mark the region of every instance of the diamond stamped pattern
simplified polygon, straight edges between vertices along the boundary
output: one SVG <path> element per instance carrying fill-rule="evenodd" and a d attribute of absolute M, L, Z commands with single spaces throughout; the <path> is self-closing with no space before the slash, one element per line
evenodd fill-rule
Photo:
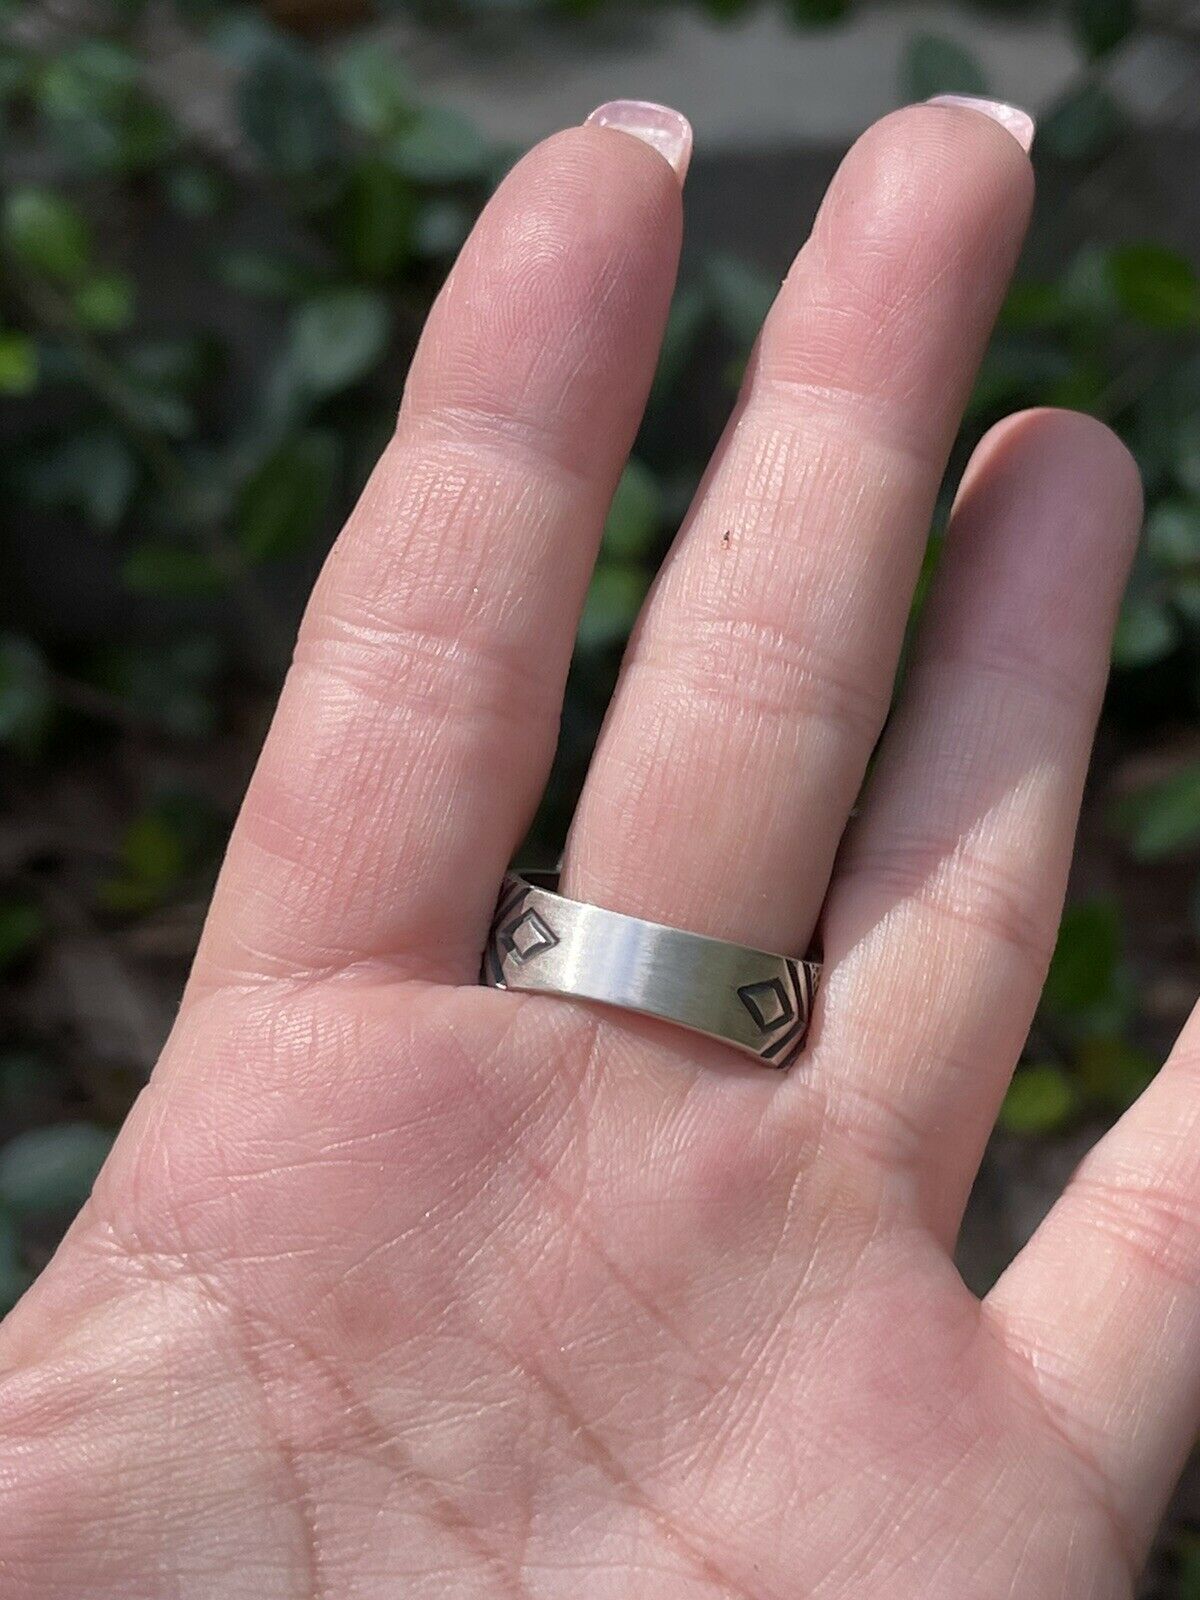
<path fill-rule="evenodd" d="M 813 992 L 813 969 L 806 963 L 789 958 L 782 958 L 780 975 L 741 986 L 736 990 L 738 999 L 763 1035 L 756 1052 L 765 1063 L 783 1070 L 791 1064 L 803 1044 Z"/>
<path fill-rule="evenodd" d="M 757 1024 L 764 1031 L 770 1031 L 787 1022 L 793 1021 L 794 1012 L 791 1000 L 778 978 L 745 986 L 738 989 L 738 996 Z"/>
<path fill-rule="evenodd" d="M 558 944 L 558 938 L 537 911 L 530 909 L 500 931 L 500 940 L 505 948 L 520 965 Z"/>

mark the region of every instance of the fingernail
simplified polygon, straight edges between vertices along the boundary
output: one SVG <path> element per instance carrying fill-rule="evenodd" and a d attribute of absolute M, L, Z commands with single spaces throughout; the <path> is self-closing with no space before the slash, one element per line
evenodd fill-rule
<path fill-rule="evenodd" d="M 1034 119 L 1023 109 L 1003 102 L 986 98 L 954 94 L 941 94 L 931 98 L 927 104 L 955 106 L 971 110 L 991 118 L 1007 130 L 1026 153 L 1031 150 L 1035 129 Z"/>
<path fill-rule="evenodd" d="M 588 116 L 587 124 L 613 128 L 643 141 L 659 152 L 672 168 L 681 184 L 685 179 L 691 157 L 693 138 L 691 126 L 685 117 L 673 109 L 656 103 L 632 100 L 615 100 L 601 105 Z"/>

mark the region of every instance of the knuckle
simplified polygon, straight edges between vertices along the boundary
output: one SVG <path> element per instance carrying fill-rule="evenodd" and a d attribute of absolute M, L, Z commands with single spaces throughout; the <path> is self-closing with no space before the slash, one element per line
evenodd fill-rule
<path fill-rule="evenodd" d="M 1200 1282 L 1200 1187 L 1189 1189 L 1160 1174 L 1090 1173 L 1085 1166 L 1071 1183 L 1072 1203 L 1081 1210 L 1088 1230 L 1105 1235 L 1141 1269 L 1180 1288 L 1195 1289 Z"/>
<path fill-rule="evenodd" d="M 716 611 L 689 616 L 687 630 L 639 647 L 628 670 L 648 676 L 685 701 L 757 726 L 766 721 L 827 726 L 841 737 L 869 748 L 878 735 L 886 713 L 887 699 L 878 686 L 849 671 L 840 671 L 830 656 L 795 634 L 794 630 L 746 610 L 732 616 Z"/>
<path fill-rule="evenodd" d="M 791 329 L 783 312 L 753 380 L 751 412 L 757 422 L 781 415 L 808 438 L 818 438 L 825 455 L 846 459 L 857 473 L 916 479 L 944 469 L 944 451 L 940 442 L 913 427 L 910 406 L 899 404 L 874 381 L 850 382 L 836 352 L 844 336 L 839 324 L 848 314 L 843 303 L 828 311 L 828 332 Z M 873 321 L 864 303 L 857 314 L 865 326 Z M 887 343 L 888 333 L 884 329 L 872 335 L 877 344 Z M 891 356 L 900 361 L 903 352 L 891 351 Z M 881 359 L 888 358 L 887 350 L 880 350 Z"/>
<path fill-rule="evenodd" d="M 325 681 L 349 692 L 356 709 L 366 706 L 451 724 L 493 722 L 510 734 L 515 728 L 555 724 L 558 713 L 558 683 L 537 652 L 523 650 L 519 640 L 501 639 L 486 629 L 456 628 L 450 618 L 401 619 L 370 616 L 358 607 L 353 615 L 326 612 L 320 631 L 310 635 L 296 651 L 295 666 L 302 672 L 316 673 Z"/>
<path fill-rule="evenodd" d="M 582 513 L 588 494 L 566 468 L 551 464 L 548 444 L 525 443 L 526 457 L 497 423 L 497 433 L 454 438 L 423 427 L 409 433 L 384 461 L 353 517 L 351 532 L 336 545 L 296 642 L 295 667 L 353 695 L 354 709 L 366 707 L 460 723 L 489 719 L 506 731 L 532 724 L 539 733 L 556 722 L 567 643 L 557 629 L 535 643 L 529 638 L 547 598 L 546 556 L 565 517 Z M 516 551 L 500 573 L 495 571 L 497 550 Z"/>
<path fill-rule="evenodd" d="M 959 697 L 972 695 L 984 706 L 1000 705 L 1016 694 L 1052 712 L 1061 712 L 1064 726 L 1074 728 L 1084 714 L 1091 715 L 1101 689 L 1095 674 L 1081 667 L 1052 660 L 1049 652 L 1030 651 L 1027 638 L 1017 632 L 1007 637 L 994 637 L 985 643 L 954 639 L 941 649 L 927 647 L 913 666 L 910 679 L 914 687 L 924 680 L 937 680 L 930 692 L 935 694 L 945 684 Z M 1053 617 L 1046 617 L 1047 626 L 1053 626 Z"/>
<path fill-rule="evenodd" d="M 1024 965 L 1036 972 L 1040 984 L 1054 948 L 1055 930 L 1040 910 L 1041 895 L 1021 869 L 1011 870 L 983 851 L 970 851 L 960 840 L 934 835 L 892 841 L 869 851 L 853 850 L 844 863 L 843 879 L 878 900 L 884 898 L 919 908 L 935 919 L 951 923 L 989 944 L 1015 953 Z"/>

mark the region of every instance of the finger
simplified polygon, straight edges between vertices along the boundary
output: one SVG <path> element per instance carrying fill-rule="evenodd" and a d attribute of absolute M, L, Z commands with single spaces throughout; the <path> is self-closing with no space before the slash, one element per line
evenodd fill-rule
<path fill-rule="evenodd" d="M 1025 150 L 996 120 L 959 107 L 924 105 L 897 113 L 872 128 L 848 155 L 763 329 L 742 395 L 702 490 L 639 622 L 572 831 L 564 877 L 570 893 L 615 909 L 766 948 L 800 950 L 810 936 L 838 841 L 888 704 L 895 663 L 936 491 L 972 377 L 1023 233 L 1033 186 Z"/>
<path fill-rule="evenodd" d="M 1089 1155 L 1049 1217 L 991 1294 L 985 1308 L 1012 1352 L 1031 1404 L 1044 1412 L 1076 1468 L 1086 1474 L 1110 1510 L 1116 1543 L 1137 1570 L 1200 1425 L 1200 1010 L 1194 1013 L 1167 1065 L 1130 1111 Z"/>
<path fill-rule="evenodd" d="M 331 556 L 311 601 L 276 718 L 235 832 L 200 959 L 200 979 L 327 968 L 378 956 L 461 977 L 474 970 L 499 881 L 540 793 L 551 756 L 575 626 L 611 495 L 642 413 L 670 296 L 680 236 L 680 183 L 691 134 L 676 113 L 618 106 L 538 147 L 511 172 L 477 224 L 433 311 L 412 366 L 396 432 Z"/>
<path fill-rule="evenodd" d="M 1040 411 L 1009 418 L 983 440 L 964 478 L 901 702 L 832 884 L 823 925 L 827 964 L 822 1030 L 811 1074 L 834 1118 L 868 1134 L 871 1145 L 914 1163 L 926 1218 L 948 1239 L 953 1236 L 995 1114 L 1032 1019 L 1058 926 L 1083 782 L 1108 669 L 1112 630 L 1140 519 L 1140 484 L 1128 451 L 1101 423 L 1072 413 Z"/>

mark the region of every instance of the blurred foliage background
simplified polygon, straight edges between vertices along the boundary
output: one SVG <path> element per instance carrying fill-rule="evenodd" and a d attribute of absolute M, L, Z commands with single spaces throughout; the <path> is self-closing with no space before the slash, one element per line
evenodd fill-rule
<path fill-rule="evenodd" d="M 478 26 L 552 27 L 558 48 L 585 47 L 597 14 L 663 10 L 602 0 L 470 0 L 373 8 L 356 0 L 288 0 L 258 8 L 211 0 L 61 0 L 47 5 L 0 0 L 0 415 L 4 518 L 0 582 L 0 1310 L 32 1279 L 86 1190 L 169 1025 L 227 832 L 269 714 L 306 586 L 390 429 L 403 372 L 427 307 L 479 207 L 514 155 L 425 91 L 388 26 L 397 17 L 466 48 Z M 1079 1151 L 1147 1082 L 1194 994 L 1200 908 L 1200 275 L 1147 196 L 1197 146 L 1146 137 L 1111 86 L 1111 64 L 1147 38 L 1200 59 L 1200 22 L 1193 9 L 1116 0 L 1066 0 L 1056 8 L 1078 47 L 1079 73 L 1040 121 L 1036 159 L 1054 202 L 1040 208 L 1030 249 L 978 384 L 944 496 L 982 429 L 1014 406 L 1077 405 L 1111 421 L 1138 454 L 1149 494 L 1145 537 L 1121 622 L 1073 891 L 1040 1016 L 1009 1096 L 968 1229 L 966 1271 L 983 1282 L 1025 1230 Z M 777 279 L 731 238 L 689 250 L 647 421 L 614 505 L 582 626 L 555 774 L 530 849 L 551 858 L 558 847 L 634 613 L 694 487 Z M 917 27 L 904 46 L 894 99 L 988 90 L 986 71 L 960 40 Z M 1200 1597 L 1200 1536 L 1185 1500 L 1148 1593 Z M 764 0 L 798 29 L 837 29 L 854 0 Z M 694 7 L 733 30 L 753 8 L 747 0 L 709 0 Z"/>

